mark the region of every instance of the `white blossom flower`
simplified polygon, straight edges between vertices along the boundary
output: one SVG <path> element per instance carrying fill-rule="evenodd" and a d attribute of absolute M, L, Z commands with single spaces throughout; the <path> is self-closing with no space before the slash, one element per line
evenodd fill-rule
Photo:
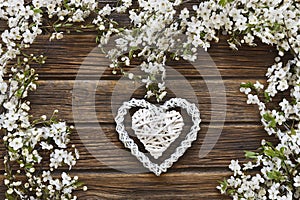
<path fill-rule="evenodd" d="M 249 94 L 251 92 L 251 88 L 247 87 L 247 88 L 245 87 L 241 87 L 240 90 L 240 92 L 247 94 Z"/>
<path fill-rule="evenodd" d="M 264 87 L 265 86 L 258 81 L 256 81 L 256 84 L 255 82 L 254 87 L 258 90 L 262 90 Z"/>
<path fill-rule="evenodd" d="M 23 142 L 22 138 L 16 138 L 12 140 L 9 144 L 10 148 L 11 147 L 16 151 L 23 147 Z"/>
<path fill-rule="evenodd" d="M 269 199 L 274 200 L 278 198 L 279 190 L 279 188 L 280 184 L 278 183 L 274 184 L 273 184 L 269 190 L 268 188 L 269 197 L 268 195 Z"/>
<path fill-rule="evenodd" d="M 241 168 L 237 160 L 231 160 L 231 165 L 230 163 L 229 168 L 233 171 L 235 175 L 240 173 Z"/>
<path fill-rule="evenodd" d="M 49 150 L 53 149 L 53 146 L 52 145 L 45 142 L 41 142 L 40 144 L 43 150 L 44 149 Z"/>
<path fill-rule="evenodd" d="M 300 187 L 300 177 L 298 174 L 295 178 L 294 176 L 294 186 L 296 187 Z"/>
<path fill-rule="evenodd" d="M 258 96 L 256 95 L 248 94 L 248 97 L 247 104 L 257 104 L 259 101 Z"/>

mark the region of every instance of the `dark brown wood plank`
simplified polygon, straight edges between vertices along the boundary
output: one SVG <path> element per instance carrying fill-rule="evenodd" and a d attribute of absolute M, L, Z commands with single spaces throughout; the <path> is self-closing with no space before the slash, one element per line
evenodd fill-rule
<path fill-rule="evenodd" d="M 134 157 L 120 157 L 120 155 L 111 155 L 115 152 L 109 148 L 109 143 L 95 139 L 95 136 L 100 132 L 95 128 L 91 128 L 94 126 L 83 126 L 76 129 L 81 133 L 80 138 L 76 133 L 72 138 L 72 143 L 75 143 L 81 152 L 81 158 L 74 169 L 73 174 L 79 176 L 90 189 L 86 192 L 78 192 L 79 199 L 118 199 L 122 198 L 131 199 L 151 198 L 170 199 L 201 199 L 205 197 L 212 199 L 219 199 L 223 198 L 215 188 L 217 185 L 217 181 L 229 175 L 228 173 L 221 173 L 216 170 L 220 167 L 227 167 L 231 159 L 239 159 L 243 160 L 243 149 L 254 150 L 259 146 L 260 140 L 266 136 L 266 135 L 260 126 L 247 126 L 245 125 L 225 126 L 218 142 L 215 147 L 205 158 L 199 159 L 198 157 L 199 151 L 207 126 L 202 126 L 202 130 L 199 134 L 199 138 L 181 159 L 170 169 L 168 173 L 158 177 L 148 173 L 130 174 L 140 170 L 139 162 L 134 161 Z M 107 138 L 114 145 L 123 150 L 122 144 L 118 140 L 112 126 L 103 128 Z M 92 155 L 86 150 L 92 148 L 96 148 L 97 155 Z M 113 171 L 107 173 L 111 166 L 117 166 L 120 172 Z M 0 187 L 1 195 L 4 189 Z M 247 141 L 247 143 L 241 143 L 241 141 Z M 110 166 L 105 166 L 108 162 Z M 90 171 L 94 173 L 87 173 Z M 165 192 L 168 192 L 166 196 Z"/>
<path fill-rule="evenodd" d="M 200 170 L 207 169 L 213 170 L 216 168 L 226 168 L 229 164 L 231 159 L 238 159 L 242 161 L 244 160 L 244 150 L 256 150 L 260 145 L 261 139 L 266 139 L 269 141 L 276 142 L 276 138 L 268 136 L 261 126 L 257 125 L 237 124 L 233 125 L 225 124 L 224 128 L 223 126 L 203 124 L 198 135 L 198 139 L 194 142 L 192 146 L 184 155 L 169 171 L 173 172 L 178 171 Z M 75 127 L 77 131 L 71 137 L 72 144 L 76 145 L 80 152 L 81 158 L 74 169 L 89 170 L 96 170 L 134 172 L 143 172 L 145 171 L 141 164 L 128 151 L 119 140 L 114 125 L 106 124 L 100 124 L 101 129 L 95 124 L 81 124 Z M 216 143 L 212 150 L 204 157 L 199 157 L 201 147 L 212 144 Z M 4 170 L 2 159 L 0 159 L 0 170 Z M 0 153 L 3 154 L 4 150 L 3 144 L 1 143 Z M 204 144 L 203 141 L 206 136 L 210 140 Z M 221 130 L 222 131 L 219 139 L 217 132 Z M 208 127 L 213 131 L 207 134 Z"/>
<path fill-rule="evenodd" d="M 0 177 L 0 183 L 1 181 L 0 188 L 0 199 L 5 199 L 5 194 L 6 188 L 3 183 L 4 179 L 4 176 L 1 172 Z"/>
<path fill-rule="evenodd" d="M 110 199 L 159 199 L 163 200 L 176 199 L 208 199 L 212 200 L 229 199 L 227 197 L 220 195 L 216 187 L 221 178 L 231 175 L 227 172 L 206 172 L 200 171 L 198 172 L 169 173 L 158 177 L 152 174 L 128 174 L 116 173 L 110 174 L 106 173 L 84 172 L 82 173 L 78 172 L 74 174 L 79 176 L 80 179 L 88 186 L 88 190 L 86 192 L 80 191 L 75 192 L 79 199 L 89 200 Z M 1 183 L 0 188 L 0 199 L 4 199 L 5 186 Z M 0 181 L 3 182 L 3 176 L 0 176 Z"/>
<path fill-rule="evenodd" d="M 192 146 L 186 153 L 169 171 L 183 171 L 207 169 L 213 170 L 215 168 L 226 168 L 229 164 L 231 159 L 238 159 L 242 161 L 244 160 L 244 154 L 243 150 L 256 150 L 260 145 L 261 139 L 266 139 L 269 141 L 276 142 L 275 138 L 267 136 L 262 127 L 254 125 L 226 125 L 223 129 L 219 126 L 213 126 L 209 127 L 214 131 L 207 136 L 208 125 L 201 125 L 202 129 L 198 135 L 198 139 L 194 142 Z M 77 169 L 119 170 L 126 172 L 138 172 L 143 168 L 139 162 L 133 157 L 118 139 L 118 137 L 114 129 L 114 127 L 102 126 L 103 133 L 96 127 L 88 126 L 77 127 L 78 135 L 73 137 L 73 141 L 77 146 L 81 152 L 81 159 L 77 164 Z M 214 140 L 216 137 L 216 144 L 209 154 L 201 158 L 199 156 L 200 150 L 203 145 L 214 144 Z M 215 134 L 220 128 L 222 132 L 219 139 L 217 140 L 217 134 Z M 204 139 L 206 136 L 211 140 L 210 142 L 203 144 Z M 247 141 L 246 143 L 240 141 Z"/>
<path fill-rule="evenodd" d="M 114 123 L 111 105 L 115 105 L 116 109 L 120 106 L 124 98 L 127 102 L 131 97 L 126 97 L 130 87 L 127 84 L 123 85 L 114 80 L 86 81 L 79 82 L 82 84 L 81 88 L 77 89 L 76 97 L 73 90 L 74 80 L 62 80 L 60 81 L 40 81 L 38 90 L 28 97 L 32 104 L 32 112 L 36 118 L 44 114 L 51 116 L 53 110 L 58 109 L 59 111 L 59 117 L 72 123 L 73 122 L 72 103 L 72 92 L 74 95 L 74 105 L 82 118 L 77 121 L 88 123 L 94 122 L 109 123 Z M 222 114 L 224 111 L 223 106 L 227 105 L 227 111 L 226 122 L 259 122 L 259 116 L 256 106 L 246 104 L 246 96 L 238 91 L 241 81 L 250 81 L 254 83 L 255 79 L 234 79 L 224 80 L 225 91 L 213 90 L 213 94 L 210 94 L 206 83 L 222 84 L 222 81 L 209 80 L 207 81 L 193 79 L 189 81 L 197 97 L 203 122 L 218 121 L 218 119 L 211 119 L 212 114 L 211 111 L 212 107 L 211 103 L 214 101 L 215 108 L 216 113 Z M 180 94 L 176 96 L 188 99 L 193 97 L 193 93 L 187 91 L 185 87 L 180 86 L 181 82 L 179 82 L 176 90 Z M 143 98 L 145 93 L 141 90 L 137 90 L 132 96 L 136 98 Z M 112 99 L 112 93 L 117 83 L 121 89 L 116 92 L 118 94 Z M 91 118 L 93 117 L 89 115 L 89 111 L 93 111 L 94 108 L 96 110 L 97 120 Z M 222 94 L 227 96 L 227 102 L 223 102 L 221 98 Z M 171 87 L 176 88 L 176 80 Z M 92 96 L 95 93 L 95 101 L 93 101 Z M 96 94 L 94 91 L 94 86 L 96 87 Z M 79 100 L 84 102 L 78 104 Z M 173 97 L 170 92 L 169 97 Z"/>
<path fill-rule="evenodd" d="M 93 174 L 95 173 L 87 174 L 82 174 L 83 181 L 85 181 L 89 187 L 88 192 L 79 192 L 78 195 L 79 199 L 153 199 L 166 199 L 208 199 L 212 200 L 229 199 L 219 194 L 219 193 L 215 187 L 219 184 L 217 182 L 221 177 L 228 176 L 228 173 L 220 172 L 209 173 L 207 172 L 200 172 L 196 173 L 172 173 L 166 174 L 160 177 L 156 177 L 151 174 L 140 175 L 132 174 Z"/>
<path fill-rule="evenodd" d="M 120 75 L 112 75 L 111 71 L 108 67 L 110 63 L 103 53 L 100 52 L 89 54 L 96 46 L 95 41 L 95 34 L 90 33 L 86 35 L 66 35 L 64 40 L 48 42 L 49 35 L 40 36 L 31 48 L 37 53 L 43 53 L 48 57 L 46 65 L 40 66 L 35 66 L 39 74 L 41 79 L 74 79 L 85 58 L 89 61 L 85 65 L 85 69 L 83 73 L 87 78 L 98 78 L 99 76 L 96 67 L 101 67 L 106 69 L 102 77 L 105 78 L 120 78 Z M 241 47 L 239 51 L 234 51 L 229 48 L 225 36 L 221 36 L 221 39 L 219 43 L 212 43 L 212 47 L 208 52 L 211 58 L 202 55 L 197 62 L 190 64 L 182 61 L 178 62 L 170 62 L 169 65 L 188 78 L 199 78 L 202 76 L 215 76 L 215 73 L 210 73 L 211 65 L 211 60 L 215 63 L 223 77 L 263 77 L 266 72 L 267 67 L 273 64 L 274 58 L 276 54 L 275 48 L 262 44 L 255 48 L 245 46 Z M 209 72 L 200 76 L 198 71 L 193 66 L 202 68 L 200 69 Z"/>

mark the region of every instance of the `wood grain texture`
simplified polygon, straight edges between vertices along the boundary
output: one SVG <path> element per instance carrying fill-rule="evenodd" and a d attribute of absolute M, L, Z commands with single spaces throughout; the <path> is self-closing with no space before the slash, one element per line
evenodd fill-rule
<path fill-rule="evenodd" d="M 95 173 L 87 174 L 82 174 L 83 179 L 87 180 L 91 185 L 86 193 L 79 192 L 78 195 L 79 199 L 88 199 L 92 200 L 101 199 L 161 199 L 165 200 L 174 199 L 208 199 L 212 200 L 227 199 L 227 198 L 220 196 L 215 188 L 215 184 L 221 177 L 228 176 L 228 173 L 220 172 L 199 172 L 195 173 L 187 172 L 182 173 L 170 173 L 162 175 L 159 179 L 151 174 L 93 174 Z"/>
<path fill-rule="evenodd" d="M 51 116 L 54 109 L 59 109 L 61 118 L 70 122 L 73 122 L 73 114 L 80 114 L 82 118 L 77 120 L 78 121 L 84 123 L 98 122 L 103 123 L 113 123 L 114 121 L 113 116 L 117 113 L 112 113 L 112 108 L 117 108 L 121 105 L 122 99 L 126 99 L 128 90 L 135 85 L 130 83 L 122 85 L 116 81 L 112 80 L 88 81 L 79 81 L 81 86 L 78 88 L 73 88 L 74 84 L 74 80 L 58 80 L 39 81 L 39 89 L 28 98 L 32 104 L 32 109 L 31 113 L 36 117 L 39 117 L 44 114 Z M 215 111 L 218 113 L 222 113 L 226 111 L 223 107 L 226 106 L 227 110 L 226 117 L 226 122 L 236 122 L 237 120 L 240 122 L 259 122 L 258 112 L 255 106 L 246 104 L 246 96 L 239 92 L 240 83 L 246 80 L 240 79 L 231 79 L 218 82 L 211 80 L 209 80 L 215 84 L 225 84 L 225 90 L 223 91 L 214 90 L 216 93 L 212 98 L 204 80 L 191 79 L 189 82 L 193 89 L 199 103 L 199 108 L 201 111 L 201 117 L 204 122 L 211 122 L 211 110 L 212 106 L 210 102 L 214 102 Z M 186 99 L 192 99 L 194 94 L 192 92 L 186 91 L 185 87 L 181 88 L 179 84 L 177 88 L 176 81 L 174 81 L 172 87 L 176 88 L 177 92 L 183 94 Z M 144 94 L 145 94 L 143 90 L 138 90 L 131 95 L 136 98 L 143 98 Z M 97 117 L 96 121 L 88 114 L 93 112 L 92 108 L 95 109 Z M 78 113 L 72 113 L 72 102 L 74 107 L 75 106 Z M 226 95 L 226 101 L 223 101 L 220 95 Z M 117 84 L 119 88 L 115 92 L 114 90 Z M 247 81 L 255 81 L 255 79 L 247 79 Z M 119 95 L 112 97 L 116 92 Z M 168 97 L 173 97 L 170 93 Z M 215 122 L 219 122 L 216 120 L 212 119 Z M 93 95 L 95 96 L 93 100 Z"/>
<path fill-rule="evenodd" d="M 226 168 L 230 162 L 231 159 L 237 159 L 244 160 L 244 154 L 243 150 L 256 150 L 262 139 L 267 139 L 268 141 L 277 142 L 273 137 L 268 137 L 261 126 L 257 125 L 237 124 L 227 124 L 223 127 L 219 125 L 213 125 L 203 124 L 199 133 L 198 138 L 188 150 L 186 153 L 169 171 L 195 171 L 210 170 Z M 72 142 L 79 149 L 81 157 L 76 166 L 75 169 L 80 170 L 89 170 L 120 171 L 124 170 L 133 172 L 143 169 L 141 164 L 129 153 L 128 149 L 125 149 L 121 142 L 120 142 L 112 124 L 107 124 L 101 125 L 101 130 L 97 124 L 79 124 L 71 138 Z M 214 147 L 207 156 L 199 158 L 200 152 L 205 136 L 211 140 L 204 145 L 208 145 L 216 143 Z M 223 130 L 219 138 L 214 134 L 208 134 L 207 132 L 208 128 L 212 129 L 214 133 L 221 130 Z M 0 170 L 4 170 L 3 161 L 0 164 Z M 0 145 L 0 151 L 4 152 L 4 147 Z M 170 148 L 174 148 L 171 144 Z"/>
<path fill-rule="evenodd" d="M 106 67 L 109 65 L 109 61 L 101 52 L 89 54 L 96 46 L 95 43 L 95 34 L 90 33 L 90 35 L 66 35 L 63 41 L 58 41 L 48 42 L 49 35 L 41 36 L 33 46 L 33 48 L 37 54 L 44 53 L 48 58 L 45 65 L 35 67 L 40 76 L 41 79 L 73 79 L 76 77 L 78 70 L 86 57 L 89 56 L 90 61 L 86 66 L 84 75 L 88 78 L 98 78 L 97 70 L 95 70 L 95 66 L 100 67 Z M 226 40 L 227 36 L 221 36 L 221 39 L 219 43 L 212 43 L 212 48 L 207 51 L 213 61 L 217 66 L 221 74 L 224 78 L 230 77 L 240 78 L 259 77 L 263 77 L 266 72 L 267 67 L 273 62 L 276 55 L 274 47 L 259 43 L 259 46 L 255 48 L 244 46 L 240 47 L 239 51 L 234 51 L 229 48 Z M 172 62 L 166 63 L 188 78 L 197 78 L 201 77 L 194 67 L 195 63 L 190 64 L 186 62 L 181 61 L 179 62 Z M 201 55 L 198 60 L 197 65 L 200 65 L 202 70 L 209 69 L 205 64 L 208 58 Z M 102 77 L 102 78 L 117 79 L 121 77 L 121 75 L 116 75 L 112 76 L 111 70 L 106 70 Z M 206 76 L 213 76 L 213 74 L 209 74 Z"/>
<path fill-rule="evenodd" d="M 86 192 L 80 191 L 75 192 L 79 199 L 90 200 L 117 199 L 155 199 L 168 200 L 173 199 L 177 200 L 182 199 L 208 199 L 213 200 L 228 199 L 230 198 L 220 195 L 216 188 L 217 182 L 220 178 L 230 175 L 228 172 L 192 172 L 170 173 L 162 175 L 158 178 L 151 174 L 132 174 L 116 173 L 90 172 L 76 172 L 72 175 L 77 175 L 88 185 L 88 189 Z M 5 190 L 4 186 L 0 184 L 0 198 L 4 199 L 3 194 Z M 0 176 L 0 180 L 2 180 L 4 176 Z"/>
<path fill-rule="evenodd" d="M 73 142 L 81 152 L 81 157 L 72 173 L 78 175 L 85 182 L 89 189 L 87 192 L 77 191 L 78 199 L 194 199 L 201 200 L 208 199 L 212 200 L 229 199 L 219 194 L 215 187 L 219 184 L 216 182 L 231 174 L 226 168 L 231 159 L 239 159 L 243 161 L 243 150 L 255 150 L 259 146 L 261 139 L 265 138 L 270 141 L 277 142 L 274 138 L 268 137 L 260 124 L 258 112 L 256 107 L 245 103 L 247 97 L 239 92 L 239 86 L 241 82 L 265 81 L 264 76 L 268 66 L 272 65 L 276 52 L 274 48 L 260 43 L 258 47 L 241 47 L 239 51 L 232 51 L 227 45 L 226 36 L 222 36 L 219 43 L 213 43 L 211 48 L 208 52 L 210 57 L 200 57 L 196 64 L 182 61 L 177 63 L 169 61 L 168 65 L 184 76 L 195 92 L 203 121 L 198 138 L 186 153 L 168 172 L 159 177 L 145 171 L 141 165 L 123 146 L 118 139 L 115 129 L 113 108 L 120 106 L 123 99 L 127 97 L 128 90 L 133 87 L 129 84 L 120 87 L 120 75 L 113 75 L 108 67 L 109 63 L 104 54 L 92 52 L 95 47 L 95 32 L 90 32 L 82 35 L 76 34 L 66 35 L 64 40 L 49 42 L 49 35 L 41 35 L 32 46 L 34 53 L 42 53 L 49 58 L 44 66 L 34 66 L 40 78 L 38 90 L 29 96 L 32 107 L 31 114 L 38 117 L 44 114 L 50 116 L 55 109 L 60 110 L 58 117 L 74 125 L 74 114 L 81 114 L 75 125 L 76 129 L 71 138 Z M 208 144 L 213 144 L 217 134 L 207 134 L 209 127 L 212 133 L 216 133 L 221 129 L 221 135 L 213 149 L 203 159 L 198 156 L 206 136 L 209 140 Z M 227 105 L 226 115 L 224 127 L 219 119 L 212 119 L 212 102 L 215 102 L 215 111 L 221 115 L 225 112 L 223 105 Z M 176 85 L 176 76 L 171 74 L 169 78 L 182 96 L 178 96 L 193 99 L 193 94 L 187 94 L 184 88 Z M 222 91 L 216 88 L 214 98 L 209 92 L 207 83 L 224 84 L 226 90 Z M 143 88 L 138 88 L 130 97 L 142 98 L 144 94 Z M 73 113 L 72 106 L 79 99 L 86 100 L 77 106 L 78 113 Z M 82 81 L 83 88 L 73 88 L 76 77 Z M 217 74 L 211 69 L 216 65 L 224 81 L 218 80 Z M 4 199 L 4 186 L 0 183 L 0 199 Z M 86 113 L 95 109 L 96 120 Z M 116 85 L 121 88 L 116 96 L 112 97 Z M 0 146 L 0 154 L 4 155 L 4 148 L 1 141 Z M 4 170 L 2 155 L 0 161 L 0 171 Z M 0 28 L 2 31 L 6 24 L 0 21 Z M 223 95 L 227 95 L 225 102 L 219 99 Z M 168 98 L 176 96 L 174 93 L 170 92 Z M 99 68 L 103 73 L 99 81 Z M 200 66 L 201 72 L 195 70 Z M 111 3 L 116 1 L 100 1 Z M 90 96 L 95 94 L 95 100 Z M 100 124 L 102 131 L 97 128 Z M 0 176 L 1 183 L 4 176 Z M 80 69 L 80 77 L 77 77 Z M 132 172 L 140 172 L 136 174 Z"/>

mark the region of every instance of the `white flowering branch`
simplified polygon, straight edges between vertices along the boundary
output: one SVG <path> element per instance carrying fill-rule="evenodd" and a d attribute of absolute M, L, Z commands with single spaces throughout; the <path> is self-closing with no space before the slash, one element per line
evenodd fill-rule
<path fill-rule="evenodd" d="M 0 19 L 7 21 L 8 28 L 1 33 L 0 56 L 0 127 L 7 152 L 4 159 L 6 178 L 4 182 L 7 187 L 6 199 L 77 199 L 71 192 L 81 187 L 78 177 L 70 177 L 67 172 L 62 172 L 59 178 L 52 176 L 54 170 L 62 166 L 73 167 L 79 157 L 76 148 L 67 148 L 69 143 L 70 127 L 51 116 L 47 121 L 46 115 L 35 121 L 29 116 L 30 104 L 26 99 L 29 92 L 36 89 L 37 74 L 29 67 L 33 63 L 43 64 L 47 59 L 42 56 L 26 55 L 23 50 L 29 47 L 42 32 L 51 33 L 50 40 L 62 39 L 64 34 L 73 31 L 82 32 L 88 29 L 97 31 L 97 42 L 103 50 L 112 39 L 116 46 L 107 53 L 112 62 L 113 74 L 119 71 L 130 79 L 142 81 L 147 89 L 146 97 L 154 97 L 160 102 L 165 96 L 166 62 L 171 59 L 193 61 L 197 58 L 197 48 L 210 49 L 210 42 L 219 40 L 217 35 L 225 33 L 229 37 L 228 41 L 230 48 L 237 49 L 240 44 L 255 46 L 255 38 L 267 44 L 276 46 L 278 54 L 274 64 L 268 70 L 266 87 L 259 83 L 243 83 L 240 90 L 248 96 L 247 104 L 257 104 L 261 115 L 261 120 L 268 134 L 273 135 L 279 139 L 277 146 L 263 140 L 260 152 L 246 152 L 247 157 L 253 160 L 242 167 L 236 161 L 232 161 L 230 167 L 234 172 L 233 176 L 219 186 L 221 192 L 230 195 L 235 199 L 297 199 L 300 195 L 300 175 L 299 171 L 300 133 L 299 123 L 300 111 L 300 63 L 299 59 L 300 45 L 300 18 L 299 1 L 291 0 L 233 0 L 205 1 L 193 6 L 191 10 L 183 8 L 186 1 L 178 0 L 138 0 L 134 6 L 132 0 L 122 0 L 115 6 L 109 5 L 101 6 L 94 0 L 34 0 L 30 1 L 16 0 L 1 0 L 0 5 Z M 114 14 L 128 14 L 130 24 L 118 24 L 114 19 Z M 126 72 L 126 67 L 131 66 L 134 61 L 145 75 L 139 75 Z M 284 97 L 276 106 L 269 104 L 275 96 L 288 91 L 290 97 Z M 295 57 L 284 63 L 281 58 L 289 51 Z M 247 175 L 249 169 L 261 169 L 256 175 Z"/>
<path fill-rule="evenodd" d="M 57 31 L 61 28 L 65 28 L 71 26 L 64 22 L 73 23 L 81 22 L 98 5 L 91 1 L 76 3 L 77 2 L 55 1 L 34 1 L 27 3 L 20 1 L 0 1 L 0 18 L 7 21 L 8 29 L 4 30 L 1 36 L 0 55 L 0 107 L 1 111 L 0 116 L 0 127 L 1 131 L 4 135 L 3 140 L 7 151 L 4 157 L 5 175 L 4 184 L 8 187 L 5 195 L 7 200 L 22 199 L 76 199 L 77 197 L 73 195 L 73 191 L 79 188 L 87 189 L 79 181 L 77 176 L 71 177 L 67 171 L 61 171 L 61 176 L 53 176 L 54 172 L 61 166 L 68 166 L 69 170 L 76 164 L 76 160 L 79 159 L 79 154 L 74 145 L 72 148 L 67 148 L 70 141 L 69 137 L 71 128 L 67 124 L 56 119 L 54 115 L 48 120 L 45 115 L 34 121 L 28 113 L 30 109 L 30 103 L 26 99 L 30 91 L 36 89 L 36 82 L 38 79 L 34 69 L 29 67 L 33 63 L 44 64 L 46 59 L 43 55 L 37 57 L 32 54 L 26 55 L 22 49 L 29 48 L 37 36 L 41 34 L 46 26 L 43 26 L 44 20 L 57 19 L 52 25 L 54 32 L 50 39 L 62 39 L 62 33 Z M 12 67 L 11 62 L 15 63 Z M 59 21 L 65 21 L 60 24 Z"/>
<path fill-rule="evenodd" d="M 229 168 L 235 173 L 227 180 L 225 179 L 218 188 L 221 192 L 229 195 L 236 199 L 300 199 L 300 180 L 299 171 L 300 161 L 299 157 L 300 147 L 300 139 L 299 109 L 300 91 L 299 84 L 300 80 L 299 73 L 300 62 L 299 57 L 300 44 L 299 21 L 300 17 L 299 2 L 293 1 L 277 1 L 241 2 L 235 1 L 225 4 L 226 8 L 236 4 L 238 7 L 232 11 L 248 17 L 244 23 L 246 27 L 244 34 L 250 34 L 260 38 L 262 42 L 269 44 L 276 45 L 278 52 L 278 57 L 275 58 L 275 64 L 271 66 L 266 74 L 267 78 L 267 85 L 265 91 L 263 85 L 258 82 L 257 83 L 241 83 L 241 92 L 244 92 L 248 97 L 247 103 L 258 105 L 262 123 L 266 131 L 269 135 L 273 135 L 279 139 L 279 143 L 275 145 L 264 140 L 262 141 L 261 146 L 258 152 L 252 152 L 246 151 L 245 155 L 250 161 L 242 166 L 236 161 L 232 160 Z M 283 56 L 288 50 L 295 57 L 285 62 L 281 61 Z M 271 103 L 274 97 L 281 95 L 282 101 Z M 245 36 L 241 43 L 246 42 Z M 289 93 L 289 96 L 284 95 Z"/>

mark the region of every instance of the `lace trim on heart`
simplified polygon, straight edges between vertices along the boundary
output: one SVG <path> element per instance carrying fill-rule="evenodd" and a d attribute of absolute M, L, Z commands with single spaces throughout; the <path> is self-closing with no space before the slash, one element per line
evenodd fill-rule
<path fill-rule="evenodd" d="M 161 108 L 167 110 L 171 108 L 180 107 L 186 110 L 186 111 L 193 121 L 193 125 L 191 126 L 190 131 L 185 138 L 176 149 L 174 153 L 170 155 L 170 157 L 163 161 L 160 165 L 152 162 L 144 153 L 140 151 L 137 145 L 134 140 L 130 138 L 125 128 L 124 123 L 124 118 L 127 114 L 129 110 L 134 107 L 139 107 L 149 109 L 149 110 L 158 108 L 156 106 L 142 99 L 143 100 L 132 99 L 128 102 L 124 102 L 123 104 L 119 109 L 117 115 L 115 119 L 116 123 L 116 130 L 119 134 L 119 138 L 123 143 L 125 147 L 130 149 L 132 154 L 142 163 L 145 168 L 147 168 L 156 175 L 159 176 L 162 172 L 166 172 L 168 168 L 170 168 L 173 164 L 175 162 L 184 154 L 187 149 L 191 146 L 192 142 L 196 140 L 198 131 L 201 129 L 199 125 L 201 121 L 200 117 L 200 113 L 198 109 L 195 104 L 189 103 L 187 100 L 179 98 L 173 98 L 166 102 Z"/>

